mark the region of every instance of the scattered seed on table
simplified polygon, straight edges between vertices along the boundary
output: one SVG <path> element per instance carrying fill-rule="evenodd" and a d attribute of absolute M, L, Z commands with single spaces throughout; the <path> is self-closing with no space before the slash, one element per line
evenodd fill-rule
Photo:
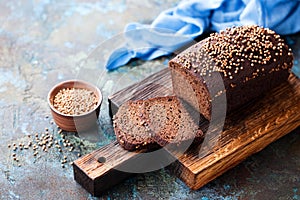
<path fill-rule="evenodd" d="M 61 134 L 60 135 L 60 138 L 55 139 L 55 134 L 48 132 L 49 128 L 45 128 L 45 132 L 38 133 L 38 132 L 26 135 L 26 137 L 28 137 L 27 141 L 16 142 L 7 144 L 7 147 L 12 149 L 15 153 L 11 153 L 13 161 L 18 163 L 18 167 L 22 165 L 17 157 L 18 151 L 15 150 L 28 150 L 32 149 L 33 155 L 35 159 L 41 158 L 41 154 L 42 155 L 46 154 L 43 152 L 47 152 L 51 150 L 52 147 L 57 149 L 63 156 L 63 160 L 61 160 L 62 165 L 62 169 L 66 167 L 66 164 L 73 165 L 74 163 L 69 160 L 66 155 L 63 155 L 63 153 L 65 150 L 70 152 L 74 150 L 77 143 L 77 142 L 73 144 L 73 143 L 66 139 L 67 135 L 64 134 L 62 129 L 58 129 L 57 133 Z M 75 154 L 79 157 L 81 157 L 81 153 Z M 85 144 L 81 141 L 80 140 L 80 145 L 84 145 Z M 38 149 L 42 149 L 39 152 Z M 67 148 L 62 148 L 65 147 Z"/>

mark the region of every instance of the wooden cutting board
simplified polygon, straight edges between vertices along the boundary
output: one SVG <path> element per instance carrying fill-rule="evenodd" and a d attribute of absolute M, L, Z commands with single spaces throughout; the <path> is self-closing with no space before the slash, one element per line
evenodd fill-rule
<path fill-rule="evenodd" d="M 220 136 L 216 138 L 212 138 L 215 148 L 205 148 L 204 144 L 193 147 L 183 154 L 177 154 L 168 150 L 163 149 L 160 155 L 164 160 L 177 159 L 168 168 L 192 189 L 198 189 L 204 185 L 238 164 L 249 156 L 261 150 L 269 144 L 297 128 L 300 124 L 300 80 L 292 75 L 287 82 L 274 89 L 260 99 L 251 103 L 232 114 L 227 116 L 223 130 Z M 102 191 L 118 183 L 133 173 L 123 171 L 126 167 L 146 162 L 142 151 L 136 152 L 130 152 L 121 148 L 115 140 L 110 144 L 86 155 L 75 161 L 73 167 L 75 180 L 91 193 L 96 196 L 100 195 Z M 130 99 L 144 99 L 159 96 L 164 96 L 172 94 L 171 74 L 167 68 L 139 82 L 114 94 L 109 97 L 110 109 L 112 115 L 116 113 L 120 105 Z M 153 164 L 158 164 L 151 161 L 142 166 Z"/>

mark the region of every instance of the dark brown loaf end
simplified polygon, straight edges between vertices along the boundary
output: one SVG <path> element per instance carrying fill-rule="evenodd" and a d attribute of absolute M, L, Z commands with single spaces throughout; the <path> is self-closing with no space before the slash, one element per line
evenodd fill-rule
<path fill-rule="evenodd" d="M 219 33 L 214 33 L 208 38 L 194 45 L 172 59 L 169 63 L 172 75 L 172 81 L 174 92 L 177 96 L 187 102 L 208 119 L 211 120 L 211 111 L 213 100 L 221 94 L 226 94 L 227 104 L 227 113 L 231 112 L 247 102 L 264 94 L 287 79 L 289 75 L 289 71 L 293 64 L 293 56 L 291 51 L 285 43 L 283 39 L 273 31 L 257 26 L 244 26 L 229 28 Z M 214 78 L 214 73 L 220 73 L 224 83 L 225 91 L 208 92 L 219 81 Z"/>
<path fill-rule="evenodd" d="M 121 146 L 125 149 L 132 151 L 132 150 L 145 149 L 151 150 L 155 149 L 159 146 L 164 146 L 170 144 L 178 144 L 189 141 L 192 142 L 196 139 L 202 139 L 204 134 L 195 121 L 199 121 L 201 116 L 194 115 L 192 118 L 176 96 L 169 96 L 167 97 L 158 97 L 145 100 L 129 101 L 122 105 L 114 117 L 114 128 L 117 139 Z"/>

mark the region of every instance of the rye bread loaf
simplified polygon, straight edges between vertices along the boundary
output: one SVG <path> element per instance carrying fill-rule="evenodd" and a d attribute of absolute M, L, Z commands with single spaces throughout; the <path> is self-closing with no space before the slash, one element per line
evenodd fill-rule
<path fill-rule="evenodd" d="M 250 26 L 232 27 L 218 33 L 214 33 L 208 38 L 203 40 L 187 49 L 178 55 L 169 62 L 169 68 L 171 69 L 173 89 L 176 96 L 186 102 L 203 115 L 206 119 L 211 120 L 212 105 L 215 99 L 226 94 L 225 99 L 228 101 L 223 103 L 228 113 L 236 109 L 242 105 L 266 93 L 273 88 L 277 86 L 287 79 L 289 75 L 289 71 L 293 64 L 293 56 L 291 51 L 285 43 L 283 39 L 273 31 L 262 27 L 252 25 Z M 220 83 L 220 80 L 224 85 L 223 90 L 213 91 L 215 85 Z M 221 77 L 221 80 L 217 78 L 216 73 Z"/>
<path fill-rule="evenodd" d="M 179 144 L 182 142 L 190 141 L 192 142 L 195 138 L 200 139 L 203 137 L 203 133 L 196 122 L 200 120 L 192 117 L 178 99 L 177 97 L 173 96 L 168 97 L 158 97 L 145 100 L 129 101 L 122 105 L 114 117 L 113 123 L 116 136 L 119 143 L 124 149 L 130 150 L 147 149 L 149 150 L 157 148 L 157 144 L 160 146 L 164 146 L 168 144 Z"/>

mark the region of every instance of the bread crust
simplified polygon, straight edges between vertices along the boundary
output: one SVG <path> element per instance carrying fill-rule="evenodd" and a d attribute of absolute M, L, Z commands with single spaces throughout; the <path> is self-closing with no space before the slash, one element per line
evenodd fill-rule
<path fill-rule="evenodd" d="M 123 148 L 131 151 L 135 150 L 144 149 L 151 150 L 171 144 L 178 144 L 189 141 L 192 142 L 195 138 L 199 139 L 203 137 L 203 133 L 196 122 L 200 119 L 194 120 L 176 96 L 169 96 L 167 97 L 158 97 L 145 100 L 129 101 L 122 105 L 114 117 L 114 129 L 118 141 Z"/>

